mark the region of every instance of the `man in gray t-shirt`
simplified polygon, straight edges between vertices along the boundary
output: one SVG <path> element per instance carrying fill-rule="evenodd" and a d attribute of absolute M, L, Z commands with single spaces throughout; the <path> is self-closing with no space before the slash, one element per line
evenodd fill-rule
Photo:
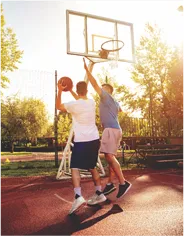
<path fill-rule="evenodd" d="M 107 86 L 112 89 L 109 84 L 103 84 L 100 96 L 100 119 L 104 129 L 106 128 L 110 128 L 121 129 L 118 119 L 118 112 L 122 110 L 121 109 L 119 103 L 115 101 L 113 97 L 105 90 Z"/>
<path fill-rule="evenodd" d="M 107 185 L 103 191 L 104 195 L 107 195 L 116 190 L 116 188 L 113 182 L 113 178 L 114 172 L 117 177 L 119 181 L 119 189 L 118 193 L 116 197 L 119 198 L 125 194 L 129 189 L 132 185 L 127 181 L 126 181 L 123 175 L 120 164 L 116 158 L 117 150 L 121 140 L 122 136 L 122 131 L 118 121 L 118 114 L 121 110 L 119 105 L 112 96 L 113 91 L 113 87 L 108 84 L 104 84 L 100 87 L 97 82 L 88 69 L 84 59 L 83 58 L 84 64 L 84 68 L 86 71 L 88 79 L 95 90 L 99 94 L 100 98 L 100 119 L 104 130 L 103 130 L 101 142 L 100 152 L 104 153 L 106 159 L 109 165 L 109 177 Z"/>

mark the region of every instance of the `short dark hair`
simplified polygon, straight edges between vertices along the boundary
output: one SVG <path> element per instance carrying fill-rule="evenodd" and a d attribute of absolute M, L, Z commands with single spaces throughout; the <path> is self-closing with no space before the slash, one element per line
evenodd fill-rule
<path fill-rule="evenodd" d="M 102 88 L 103 86 L 107 86 L 110 90 L 112 94 L 114 90 L 112 86 L 111 85 L 106 83 L 107 84 L 102 84 Z"/>
<path fill-rule="evenodd" d="M 78 95 L 85 96 L 87 93 L 87 83 L 85 81 L 82 81 L 78 82 L 76 86 L 76 90 L 78 94 Z"/>

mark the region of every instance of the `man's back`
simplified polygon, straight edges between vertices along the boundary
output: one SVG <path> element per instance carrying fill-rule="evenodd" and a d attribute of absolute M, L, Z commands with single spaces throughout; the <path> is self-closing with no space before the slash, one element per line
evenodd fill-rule
<path fill-rule="evenodd" d="M 99 138 L 99 134 L 95 123 L 95 102 L 91 99 L 78 99 L 80 100 L 72 101 L 74 102 L 65 103 L 65 107 L 68 112 L 71 113 L 73 121 L 74 133 L 75 134 L 74 141 L 77 142 L 82 142 L 95 140 Z"/>

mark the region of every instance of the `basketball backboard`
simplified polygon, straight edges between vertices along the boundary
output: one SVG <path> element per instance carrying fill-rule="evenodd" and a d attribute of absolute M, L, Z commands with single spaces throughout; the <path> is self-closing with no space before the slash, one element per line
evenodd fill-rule
<path fill-rule="evenodd" d="M 68 10 L 66 12 L 66 21 L 67 43 L 67 54 L 83 56 L 93 60 L 94 62 L 98 62 L 112 60 L 117 60 L 124 62 L 130 62 L 130 63 L 134 62 L 134 39 L 133 24 L 127 22 L 106 18 L 85 13 Z M 101 59 L 99 55 L 99 50 L 101 50 L 101 44 L 109 40 L 120 40 L 124 42 L 124 46 L 121 50 L 114 52 L 110 52 L 108 59 Z M 112 44 L 112 49 L 114 46 Z"/>

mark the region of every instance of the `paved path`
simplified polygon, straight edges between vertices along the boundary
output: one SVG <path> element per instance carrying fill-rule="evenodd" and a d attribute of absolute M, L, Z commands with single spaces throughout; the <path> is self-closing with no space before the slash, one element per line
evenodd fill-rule
<path fill-rule="evenodd" d="M 5 155 L 1 156 L 1 161 L 3 162 L 8 158 L 11 162 L 26 161 L 43 160 L 55 160 L 55 153 L 53 152 L 44 153 L 42 152 L 33 152 L 32 154 L 28 154 L 16 155 L 18 156 L 14 155 Z M 59 152 L 58 155 L 58 159 L 61 160 L 62 158 L 62 153 L 64 152 Z M 122 157 L 122 152 L 118 152 L 118 157 Z M 103 158 L 104 156 L 104 154 L 99 154 L 100 158 Z M 127 156 L 129 156 L 132 154 L 127 154 Z"/>
<path fill-rule="evenodd" d="M 70 209 L 73 201 L 73 193 L 71 180 L 55 180 L 55 177 L 7 178 L 2 178 L 1 211 L 1 220 L 2 235 L 128 235 L 153 235 L 157 236 L 162 235 L 183 235 L 183 175 L 182 170 L 161 170 L 157 171 L 149 170 L 128 171 L 124 172 L 125 176 L 133 185 L 127 194 L 121 199 L 117 201 L 115 197 L 117 192 L 111 194 L 107 203 L 92 207 L 85 206 L 73 217 L 67 216 Z M 92 195 L 94 187 L 91 179 L 84 179 L 82 182 L 82 189 L 83 195 L 86 199 Z M 105 184 L 107 178 L 103 178 L 101 183 Z"/>
<path fill-rule="evenodd" d="M 32 152 L 34 153 L 27 155 L 29 154 L 21 155 L 9 155 L 1 156 L 1 161 L 4 162 L 7 158 L 12 162 L 21 161 L 25 161 L 42 160 L 54 160 L 55 158 L 55 153 L 51 152 L 51 153 Z M 62 152 L 59 152 L 58 157 L 60 161 L 62 158 Z"/>

